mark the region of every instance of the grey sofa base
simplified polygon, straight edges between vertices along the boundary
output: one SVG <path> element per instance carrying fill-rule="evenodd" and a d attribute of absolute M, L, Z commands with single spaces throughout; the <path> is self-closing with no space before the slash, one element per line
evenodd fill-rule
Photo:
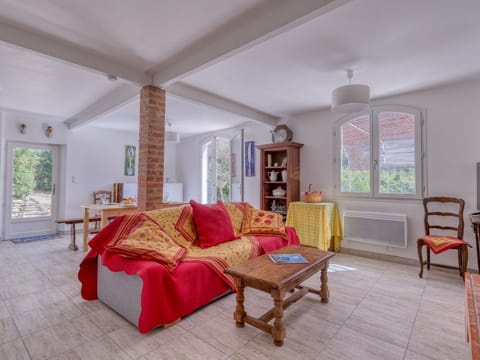
<path fill-rule="evenodd" d="M 143 282 L 139 276 L 135 275 L 128 275 L 122 271 L 118 272 L 113 272 L 101 265 L 100 257 L 98 260 L 97 291 L 98 299 L 107 305 L 125 318 L 137 327 L 139 318 L 141 311 L 141 297 Z"/>

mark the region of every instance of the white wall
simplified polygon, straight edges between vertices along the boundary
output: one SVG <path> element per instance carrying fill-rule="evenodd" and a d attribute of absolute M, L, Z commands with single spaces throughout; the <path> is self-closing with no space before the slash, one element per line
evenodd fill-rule
<path fill-rule="evenodd" d="M 465 216 L 465 237 L 471 244 L 475 244 L 474 236 L 469 224 L 468 214 L 476 209 L 476 163 L 480 161 L 480 145 L 479 137 L 480 131 L 479 108 L 475 100 L 480 91 L 480 79 L 448 86 L 374 101 L 374 105 L 387 104 L 408 105 L 426 109 L 427 160 L 428 192 L 429 196 L 440 195 L 459 197 L 466 201 Z M 334 198 L 334 169 L 333 160 L 335 147 L 333 133 L 335 123 L 341 116 L 326 110 L 295 117 L 287 123 L 293 131 L 295 140 L 305 144 L 301 151 L 301 189 L 306 189 L 309 183 L 315 184 L 317 190 L 323 191 L 325 200 L 336 200 L 341 212 L 346 209 L 401 213 L 406 213 L 408 217 L 408 249 L 403 249 L 344 241 L 342 247 L 369 251 L 417 259 L 416 240 L 423 232 L 423 209 L 420 201 L 367 200 Z M 435 262 L 453 265 L 457 264 L 456 252 L 452 251 L 435 256 Z M 472 248 L 469 252 L 469 266 L 476 269 L 476 254 Z"/>
<path fill-rule="evenodd" d="M 58 215 L 67 218 L 76 218 L 84 216 L 80 205 L 92 203 L 92 195 L 94 191 L 102 189 L 113 190 L 113 183 L 119 182 L 126 183 L 137 183 L 138 165 L 138 132 L 118 131 L 87 126 L 70 130 L 68 134 L 66 181 L 65 214 Z M 125 145 L 136 145 L 136 165 L 135 176 L 124 176 Z"/>
<path fill-rule="evenodd" d="M 176 150 L 177 144 L 174 142 L 166 142 L 164 152 L 164 182 L 177 182 L 176 175 Z"/>
<path fill-rule="evenodd" d="M 176 172 L 177 182 L 183 183 L 183 199 L 185 203 L 192 199 L 201 202 L 201 150 L 202 142 L 206 138 L 203 136 L 193 136 L 185 139 L 182 139 L 176 148 Z"/>
<path fill-rule="evenodd" d="M 211 136 L 226 134 L 232 136 L 232 131 L 225 130 L 211 134 L 207 134 L 189 137 L 180 141 L 176 150 L 177 162 L 176 170 L 177 178 L 177 182 L 184 182 L 184 201 L 188 202 L 191 199 L 201 202 L 201 151 L 202 143 Z M 259 173 L 260 169 L 259 160 L 259 150 L 256 148 L 255 157 L 255 161 L 256 167 L 255 171 L 256 177 L 244 177 L 244 200 L 256 207 L 260 206 L 260 186 Z M 270 131 L 272 127 L 252 122 L 242 126 L 244 129 L 244 141 L 255 141 L 255 145 L 271 143 L 271 136 Z"/>

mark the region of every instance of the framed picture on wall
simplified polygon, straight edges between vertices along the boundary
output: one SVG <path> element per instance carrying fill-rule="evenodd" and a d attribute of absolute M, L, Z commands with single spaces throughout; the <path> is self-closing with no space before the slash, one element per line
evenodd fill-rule
<path fill-rule="evenodd" d="M 245 142 L 245 176 L 247 176 L 251 177 L 255 176 L 255 148 L 254 141 L 249 141 Z"/>
<path fill-rule="evenodd" d="M 132 145 L 125 145 L 125 156 L 124 171 L 124 175 L 127 176 L 133 176 L 135 175 L 136 155 L 136 146 Z"/>

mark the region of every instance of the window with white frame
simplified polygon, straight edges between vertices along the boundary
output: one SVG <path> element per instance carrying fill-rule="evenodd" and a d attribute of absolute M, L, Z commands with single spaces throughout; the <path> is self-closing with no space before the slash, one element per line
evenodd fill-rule
<path fill-rule="evenodd" d="M 419 109 L 403 106 L 386 106 L 372 106 L 370 112 L 351 115 L 342 119 L 337 123 L 336 130 L 337 148 L 335 161 L 337 168 L 337 176 L 336 187 L 339 194 L 383 198 L 421 198 L 424 192 L 423 149 L 423 114 Z"/>

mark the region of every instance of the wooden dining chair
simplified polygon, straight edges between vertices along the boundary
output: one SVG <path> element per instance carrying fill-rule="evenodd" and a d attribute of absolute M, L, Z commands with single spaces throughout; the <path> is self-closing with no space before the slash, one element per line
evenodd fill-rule
<path fill-rule="evenodd" d="M 102 204 L 103 201 L 110 203 L 112 202 L 112 191 L 106 190 L 100 190 L 93 192 L 93 203 L 96 204 Z M 95 234 L 99 232 L 100 230 L 100 221 L 96 221 L 94 229 L 90 229 L 90 234 Z"/>
<path fill-rule="evenodd" d="M 469 243 L 463 240 L 464 226 L 463 212 L 465 204 L 464 200 L 451 197 L 429 197 L 431 198 L 423 198 L 425 235 L 417 240 L 417 246 L 420 268 L 419 277 L 422 278 L 424 265 L 426 262 L 427 270 L 430 270 L 430 252 L 437 254 L 452 249 L 456 249 L 458 253 L 458 267 L 460 275 L 463 279 L 468 263 L 468 249 Z M 427 249 L 426 253 L 427 259 L 425 263 L 423 259 L 422 251 L 424 244 Z M 451 236 L 452 232 L 455 236 Z M 449 233 L 451 235 L 444 235 Z"/>
<path fill-rule="evenodd" d="M 102 200 L 105 199 L 105 201 L 109 203 L 112 202 L 112 191 L 104 190 L 100 190 L 93 192 L 93 203 L 96 204 L 101 204 Z"/>

